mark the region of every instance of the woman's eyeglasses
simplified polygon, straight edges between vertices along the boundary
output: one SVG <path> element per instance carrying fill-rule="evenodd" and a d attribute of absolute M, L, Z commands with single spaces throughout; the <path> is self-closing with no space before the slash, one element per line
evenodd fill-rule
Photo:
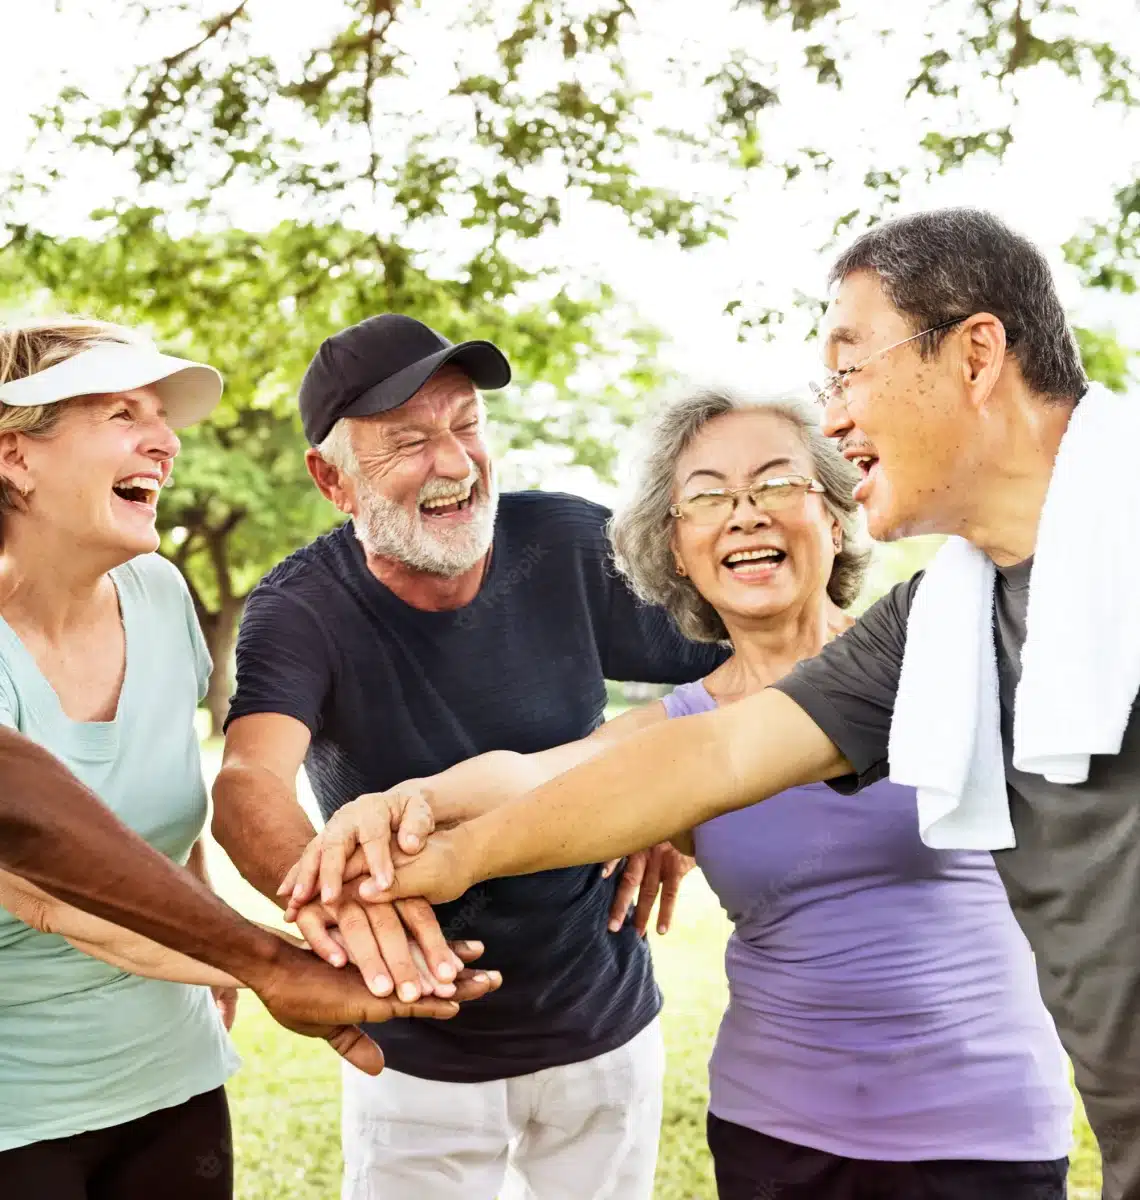
<path fill-rule="evenodd" d="M 701 492 L 685 498 L 670 506 L 669 512 L 672 517 L 687 519 L 697 524 L 711 524 L 723 520 L 734 512 L 738 497 L 745 496 L 757 511 L 769 512 L 786 509 L 799 502 L 810 493 L 824 493 L 824 486 L 815 480 L 804 476 L 793 475 L 765 480 L 744 487 L 716 489 Z"/>
<path fill-rule="evenodd" d="M 964 316 L 943 322 L 890 345 L 873 353 L 855 365 L 828 374 L 822 383 L 817 384 L 813 382 L 809 386 L 815 400 L 821 407 L 826 408 L 838 400 L 848 379 L 870 363 L 894 350 L 929 334 L 958 324 L 968 318 Z"/>

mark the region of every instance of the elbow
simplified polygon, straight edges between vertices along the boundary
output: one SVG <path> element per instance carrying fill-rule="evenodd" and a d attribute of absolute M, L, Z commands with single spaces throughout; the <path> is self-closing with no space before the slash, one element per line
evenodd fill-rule
<path fill-rule="evenodd" d="M 224 848 L 232 833 L 235 819 L 235 796 L 240 795 L 242 776 L 247 773 L 245 768 L 236 764 L 227 764 L 222 766 L 215 779 L 212 791 L 212 802 L 211 833 L 215 841 Z"/>
<path fill-rule="evenodd" d="M 47 934 L 66 934 L 59 919 L 61 906 L 48 897 L 28 896 L 17 906 L 15 915 L 27 925 L 39 932 Z"/>

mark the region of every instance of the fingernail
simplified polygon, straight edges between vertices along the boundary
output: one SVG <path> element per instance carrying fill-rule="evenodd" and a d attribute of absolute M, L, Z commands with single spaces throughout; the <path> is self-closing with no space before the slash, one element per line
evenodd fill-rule
<path fill-rule="evenodd" d="M 435 972 L 437 978 L 445 982 L 450 982 L 455 978 L 456 970 L 450 961 L 445 961 L 440 963 Z"/>
<path fill-rule="evenodd" d="M 419 998 L 419 990 L 412 982 L 405 982 L 399 986 L 398 992 L 400 999 L 406 1002 L 412 1002 Z"/>
<path fill-rule="evenodd" d="M 405 837 L 405 842 L 408 847 L 412 849 L 418 849 L 420 845 L 420 839 L 415 834 L 410 834 Z"/>
<path fill-rule="evenodd" d="M 343 967 L 346 963 L 346 957 L 341 953 L 334 953 L 331 957 L 331 964 L 337 967 Z"/>
<path fill-rule="evenodd" d="M 621 925 L 620 921 L 615 920 L 611 920 L 608 927 L 610 932 L 616 932 L 620 929 Z"/>
<path fill-rule="evenodd" d="M 490 979 L 491 982 L 497 986 L 501 983 L 502 978 L 500 972 L 496 971 L 491 971 L 486 973 L 486 977 Z"/>
<path fill-rule="evenodd" d="M 390 994 L 392 987 L 391 980 L 386 976 L 382 974 L 377 974 L 373 978 L 370 988 L 376 996 L 384 997 Z"/>
<path fill-rule="evenodd" d="M 377 887 L 381 892 L 386 890 L 391 887 L 391 879 L 386 873 L 384 874 L 379 874 L 375 876 L 375 882 Z"/>
<path fill-rule="evenodd" d="M 667 924 L 659 923 L 657 927 L 657 933 L 660 935 L 664 935 L 667 931 L 668 927 Z"/>
<path fill-rule="evenodd" d="M 327 903 L 333 899 L 334 892 L 331 885 L 326 885 L 322 890 L 322 900 Z"/>
<path fill-rule="evenodd" d="M 484 972 L 477 972 L 474 976 L 474 981 L 478 983 L 485 983 L 490 982 L 490 978 L 488 974 Z"/>

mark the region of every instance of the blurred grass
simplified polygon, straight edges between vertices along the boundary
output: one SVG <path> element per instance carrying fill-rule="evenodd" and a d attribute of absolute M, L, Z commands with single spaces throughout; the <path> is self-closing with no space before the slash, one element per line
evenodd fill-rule
<path fill-rule="evenodd" d="M 339 1194 L 339 1060 L 322 1044 L 290 1035 L 272 1021 L 254 998 L 244 994 L 233 1034 L 245 1065 L 228 1088 L 233 1112 L 238 1200 L 334 1200 Z M 668 1058 L 664 1113 L 655 1200 L 715 1200 L 715 1189 L 704 1134 L 707 1093 L 707 1061 L 726 998 L 722 956 L 729 924 L 699 872 L 693 872 L 685 882 L 672 931 L 663 939 L 651 934 L 656 972 L 666 999 L 663 1022 Z M 230 903 L 255 919 L 277 924 L 278 909 L 243 881 L 218 847 L 207 845 L 215 887 Z M 1083 1117 L 1078 1113 L 1069 1193 L 1072 1200 L 1091 1200 L 1099 1195 L 1099 1155 Z M 208 777 L 216 770 L 221 751 L 217 742 L 206 742 L 203 756 Z M 302 786 L 301 801 L 312 812 L 312 796 Z"/>

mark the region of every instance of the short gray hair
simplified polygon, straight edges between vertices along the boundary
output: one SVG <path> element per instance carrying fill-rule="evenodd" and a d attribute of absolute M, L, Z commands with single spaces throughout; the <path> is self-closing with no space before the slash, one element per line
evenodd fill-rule
<path fill-rule="evenodd" d="M 676 575 L 670 537 L 672 520 L 670 516 L 677 461 L 701 430 L 716 417 L 738 411 L 760 411 L 774 415 L 795 429 L 812 460 L 814 475 L 823 486 L 826 510 L 841 524 L 842 540 L 827 587 L 829 598 L 844 609 L 859 596 L 870 559 L 870 550 L 860 539 L 858 507 L 851 495 L 860 476 L 822 432 L 814 406 L 799 396 L 747 397 L 722 389 L 699 389 L 667 403 L 644 429 L 644 446 L 635 470 L 635 483 L 631 498 L 611 519 L 609 530 L 617 566 L 641 600 L 666 608 L 686 637 L 702 642 L 724 642 L 729 634 L 720 616 L 688 578 Z"/>
<path fill-rule="evenodd" d="M 875 273 L 889 302 L 905 317 L 914 333 L 981 311 L 998 316 L 1006 331 L 1007 343 L 1029 389 L 1045 399 L 1078 400 L 1089 386 L 1080 352 L 1056 290 L 1047 260 L 1034 244 L 988 212 L 969 208 L 942 208 L 882 222 L 860 236 L 835 262 L 828 279 L 832 286 L 860 269 Z M 931 333 L 916 343 L 923 357 L 931 357 L 951 330 Z"/>
<path fill-rule="evenodd" d="M 326 462 L 351 475 L 359 475 L 359 462 L 352 441 L 347 418 L 342 417 L 335 422 L 323 440 L 315 447 L 318 453 Z"/>

